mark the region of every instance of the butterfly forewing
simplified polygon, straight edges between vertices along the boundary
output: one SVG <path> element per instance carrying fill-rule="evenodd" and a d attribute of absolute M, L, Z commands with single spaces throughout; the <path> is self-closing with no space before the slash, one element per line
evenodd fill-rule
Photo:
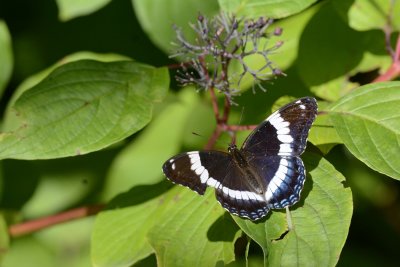
<path fill-rule="evenodd" d="M 262 156 L 274 155 L 287 156 L 298 156 L 305 151 L 308 133 L 315 118 L 317 113 L 317 104 L 315 99 L 310 97 L 306 97 L 300 99 L 285 106 L 272 114 L 263 122 L 248 136 L 241 149 L 244 153 Z"/>
<path fill-rule="evenodd" d="M 163 171 L 167 178 L 173 182 L 187 187 L 202 195 L 203 195 L 206 189 L 207 185 L 215 187 L 220 183 L 225 176 L 232 163 L 232 159 L 229 153 L 214 151 L 193 151 L 195 152 L 182 153 L 166 161 L 163 166 Z"/>

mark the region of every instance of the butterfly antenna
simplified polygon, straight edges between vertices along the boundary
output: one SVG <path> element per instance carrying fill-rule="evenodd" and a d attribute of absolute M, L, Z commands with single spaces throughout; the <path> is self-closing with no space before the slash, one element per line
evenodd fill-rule
<path fill-rule="evenodd" d="M 201 134 L 194 132 L 191 133 L 196 136 L 203 137 Z"/>
<path fill-rule="evenodd" d="M 203 135 L 196 132 L 192 132 L 193 135 L 200 137 L 204 139 L 205 139 L 207 138 Z M 216 140 L 216 142 L 214 143 L 222 145 L 220 144 L 225 143 L 220 141 L 221 140 Z M 225 147 L 225 144 L 224 145 Z"/>
<path fill-rule="evenodd" d="M 242 109 L 239 121 L 239 124 L 240 126 L 243 118 L 244 111 L 244 107 L 243 105 Z"/>
<path fill-rule="evenodd" d="M 236 132 L 232 131 L 229 132 L 229 133 L 231 136 L 231 143 L 232 145 L 236 144 Z M 241 125 L 241 124 L 243 117 L 244 111 L 244 107 L 243 105 L 239 121 L 239 124 L 237 125 Z"/>

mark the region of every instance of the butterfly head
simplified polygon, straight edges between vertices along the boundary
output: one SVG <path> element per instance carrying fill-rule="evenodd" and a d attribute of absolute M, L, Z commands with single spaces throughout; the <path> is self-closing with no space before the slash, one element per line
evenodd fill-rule
<path fill-rule="evenodd" d="M 236 150 L 237 150 L 237 146 L 235 144 L 231 143 L 232 144 L 229 144 L 228 148 L 228 152 L 231 153 Z"/>

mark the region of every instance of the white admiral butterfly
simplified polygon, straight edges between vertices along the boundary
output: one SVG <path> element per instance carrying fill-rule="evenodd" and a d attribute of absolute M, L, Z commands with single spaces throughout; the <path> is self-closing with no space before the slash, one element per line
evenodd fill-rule
<path fill-rule="evenodd" d="M 264 121 L 247 137 L 240 150 L 234 145 L 230 145 L 228 149 L 229 153 L 217 151 L 197 151 L 180 154 L 166 161 L 163 166 L 163 172 L 171 181 L 187 187 L 203 195 L 208 185 L 214 187 L 217 199 L 226 210 L 235 215 L 253 220 L 257 220 L 267 215 L 269 209 L 280 209 L 294 204 L 300 199 L 300 195 L 305 179 L 305 169 L 300 156 L 305 149 L 310 128 L 317 115 L 317 101 L 311 97 L 305 97 L 288 104 L 272 114 Z"/>

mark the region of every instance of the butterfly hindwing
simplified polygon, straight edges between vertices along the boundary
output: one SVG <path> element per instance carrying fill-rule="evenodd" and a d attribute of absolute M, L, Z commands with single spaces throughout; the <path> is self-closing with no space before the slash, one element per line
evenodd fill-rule
<path fill-rule="evenodd" d="M 265 182 L 266 186 L 264 190 L 264 197 L 270 209 L 278 209 L 293 205 L 300 199 L 300 194 L 304 184 L 305 178 L 305 171 L 303 163 L 299 157 L 285 156 L 269 156 L 267 157 L 249 157 L 248 161 L 252 168 Z"/>
<path fill-rule="evenodd" d="M 288 104 L 272 114 L 250 134 L 242 146 L 241 150 L 250 154 L 262 156 L 274 155 L 287 156 L 298 156 L 303 153 L 305 148 L 309 131 L 317 113 L 317 104 L 315 99 L 310 97 L 305 97 Z"/>
<path fill-rule="evenodd" d="M 234 162 L 229 168 L 221 182 L 216 188 L 215 193 L 217 199 L 226 210 L 233 214 L 253 220 L 259 219 L 265 216 L 268 212 L 269 208 L 264 198 L 263 194 L 258 193 L 253 190 L 247 181 L 245 175 Z"/>

